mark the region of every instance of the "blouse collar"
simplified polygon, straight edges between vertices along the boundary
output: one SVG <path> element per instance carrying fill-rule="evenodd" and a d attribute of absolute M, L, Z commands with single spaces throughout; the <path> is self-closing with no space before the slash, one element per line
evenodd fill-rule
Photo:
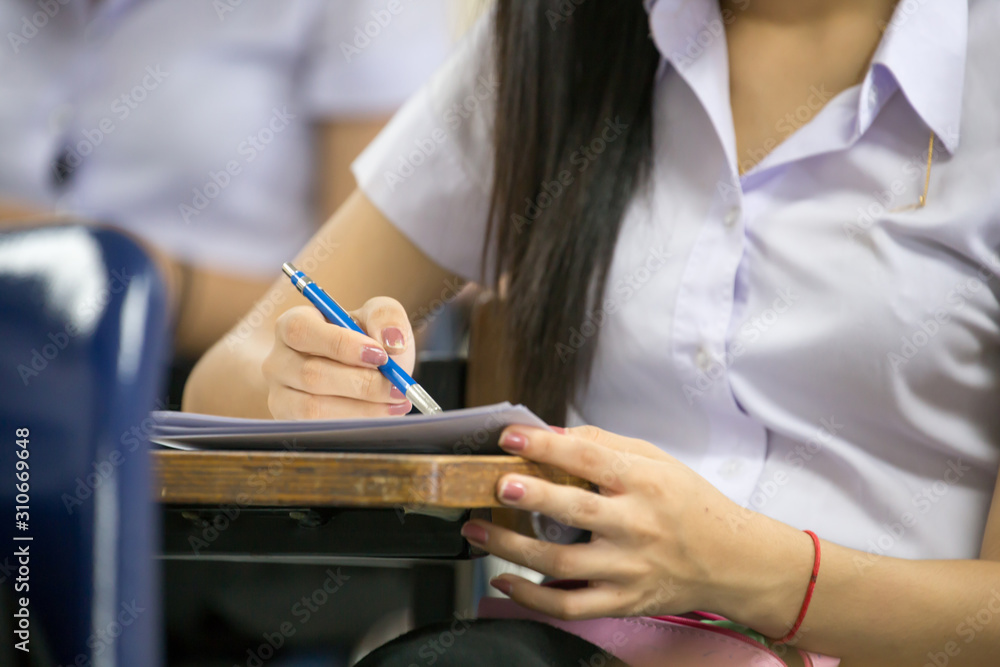
<path fill-rule="evenodd" d="M 919 3 L 905 2 L 898 3 L 891 20 L 882 27 L 883 35 L 861 86 L 857 119 L 857 134 L 862 134 L 869 128 L 883 106 L 898 90 L 902 91 L 909 104 L 950 152 L 954 153 L 959 143 L 968 36 L 968 0 L 923 0 Z M 664 58 L 677 69 L 685 69 L 711 50 L 718 53 L 718 41 L 724 34 L 724 21 L 732 19 L 720 11 L 717 0 L 644 0 L 654 41 Z"/>

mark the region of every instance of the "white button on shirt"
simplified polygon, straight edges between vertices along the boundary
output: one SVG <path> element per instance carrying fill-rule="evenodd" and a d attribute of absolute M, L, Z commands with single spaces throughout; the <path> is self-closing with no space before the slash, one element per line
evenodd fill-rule
<path fill-rule="evenodd" d="M 743 459 L 734 458 L 725 462 L 719 469 L 719 473 L 723 478 L 730 479 L 734 478 L 740 475 L 743 467 Z"/>
<path fill-rule="evenodd" d="M 713 364 L 713 359 L 710 352 L 706 348 L 702 347 L 698 349 L 698 350 L 695 356 L 695 363 L 699 370 L 705 372 L 709 371 Z"/>
<path fill-rule="evenodd" d="M 601 328 L 589 390 L 570 411 L 571 419 L 651 441 L 683 461 L 740 504 L 849 547 L 898 557 L 976 558 L 1000 461 L 1000 79 L 994 70 L 1000 59 L 1000 3 L 987 0 L 900 3 L 861 84 L 830 97 L 808 124 L 777 124 L 782 142 L 742 178 L 737 176 L 736 147 L 728 94 L 728 62 L 724 38 L 702 45 L 695 37 L 722 24 L 716 0 L 660 0 L 650 7 L 651 34 L 665 61 L 655 87 L 652 188 L 636 196 L 623 221 L 608 283 L 612 286 L 648 262 L 652 248 L 667 258 L 639 289 L 622 298 Z M 362 189 L 399 228 L 440 265 L 471 279 L 478 279 L 491 174 L 488 103 L 467 118 L 449 118 L 449 110 L 489 75 L 485 26 L 404 109 L 354 165 Z M 927 144 L 933 130 L 938 145 L 926 208 L 912 209 L 923 189 Z M 419 167 L 400 172 L 416 141 L 439 136 Z"/>
<path fill-rule="evenodd" d="M 391 113 L 443 63 L 451 49 L 446 0 L 303 0 L 215 2 L 204 0 L 103 0 L 95 5 L 87 0 L 62 0 L 39 4 L 32 0 L 3 0 L 0 11 L 0 199 L 10 198 L 110 222 L 133 232 L 187 261 L 247 275 L 274 275 L 314 232 L 320 220 L 313 207 L 316 137 L 313 124 L 361 116 L 377 117 Z M 71 176 L 60 186 L 54 180 L 54 163 L 64 150 Z"/>
<path fill-rule="evenodd" d="M 729 210 L 725 215 L 724 220 L 724 224 L 728 227 L 733 227 L 739 222 L 741 213 L 739 207 L 734 207 Z"/>

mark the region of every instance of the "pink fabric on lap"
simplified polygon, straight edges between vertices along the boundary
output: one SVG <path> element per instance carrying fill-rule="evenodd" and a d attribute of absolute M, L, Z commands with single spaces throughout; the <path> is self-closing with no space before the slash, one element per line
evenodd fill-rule
<path fill-rule="evenodd" d="M 579 621 L 563 621 L 525 608 L 508 599 L 482 598 L 479 607 L 479 618 L 536 620 L 583 638 L 634 667 L 788 667 L 780 657 L 760 644 L 733 631 L 700 624 L 696 621 L 678 617 L 653 618 L 647 617 L 623 618 L 607 618 Z M 806 667 L 838 667 L 840 659 L 801 651 Z"/>

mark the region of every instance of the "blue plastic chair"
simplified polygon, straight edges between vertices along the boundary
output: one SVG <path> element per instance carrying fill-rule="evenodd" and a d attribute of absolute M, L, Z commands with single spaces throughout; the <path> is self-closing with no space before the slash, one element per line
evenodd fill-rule
<path fill-rule="evenodd" d="M 131 239 L 114 231 L 77 226 L 53 226 L 0 232 L 0 559 L 0 579 L 13 595 L 15 616 L 23 596 L 28 598 L 30 642 L 45 634 L 58 664 L 115 667 L 155 667 L 161 663 L 159 584 L 155 555 L 159 537 L 158 511 L 151 497 L 148 458 L 148 418 L 160 386 L 169 343 L 164 286 L 149 257 Z M 28 547 L 28 590 L 17 590 L 20 563 L 16 551 Z M 15 486 L 17 473 L 28 472 L 23 496 Z M 15 517 L 16 505 L 28 505 L 27 517 Z M 17 470 L 20 461 L 27 462 L 27 470 Z"/>

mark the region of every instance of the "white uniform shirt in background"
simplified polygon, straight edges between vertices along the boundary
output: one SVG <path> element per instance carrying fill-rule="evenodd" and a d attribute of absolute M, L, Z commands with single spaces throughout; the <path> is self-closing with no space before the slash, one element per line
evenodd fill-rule
<path fill-rule="evenodd" d="M 862 83 L 835 95 L 821 89 L 807 92 L 800 110 L 776 124 L 774 137 L 785 140 L 743 177 L 737 172 L 724 23 L 716 0 L 660 0 L 650 7 L 650 31 L 664 61 L 654 90 L 654 173 L 625 214 L 604 301 L 579 331 L 566 331 L 563 343 L 571 349 L 599 334 L 590 388 L 574 404 L 570 419 L 653 442 L 690 466 L 739 504 L 869 554 L 856 563 L 861 570 L 880 555 L 916 558 L 973 558 L 978 554 L 1000 458 L 1000 78 L 1000 4 L 991 0 L 900 2 Z M 484 23 L 429 85 L 410 101 L 354 166 L 361 187 L 394 224 L 440 265 L 471 279 L 478 279 L 491 173 L 489 118 L 497 84 L 483 61 L 489 34 Z M 587 161 L 600 160 L 601 141 L 614 141 L 621 118 L 611 118 L 582 159 L 566 166 L 572 175 Z M 937 147 L 926 208 L 912 210 L 923 189 L 928 140 L 933 130 Z"/>
<path fill-rule="evenodd" d="M 427 79 L 449 54 L 452 40 L 445 0 L 101 0 L 94 9 L 84 0 L 5 0 L 0 6 L 0 197 L 11 198 L 107 221 L 129 230 L 187 261 L 247 275 L 274 275 L 314 232 L 320 222 L 314 209 L 316 142 L 313 124 L 345 118 L 388 115 Z M 54 172 L 62 154 L 64 181 Z"/>

